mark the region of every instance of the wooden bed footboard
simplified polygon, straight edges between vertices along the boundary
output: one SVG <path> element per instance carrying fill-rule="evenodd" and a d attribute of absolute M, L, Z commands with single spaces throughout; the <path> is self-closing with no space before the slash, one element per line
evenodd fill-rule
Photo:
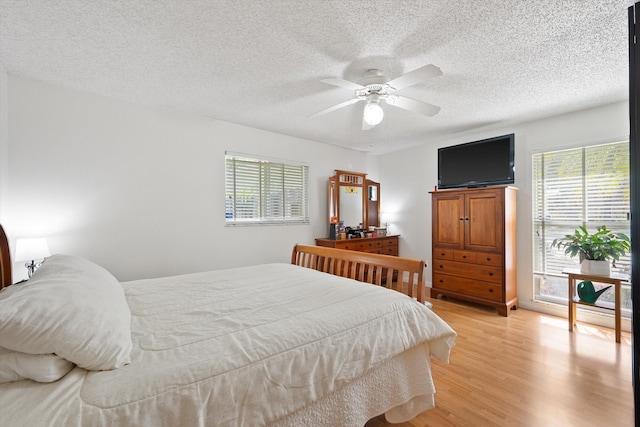
<path fill-rule="evenodd" d="M 8 239 L 1 225 L 0 226 L 0 290 L 4 287 L 9 286 L 12 282 L 11 260 L 9 248 L 9 244 Z"/>
<path fill-rule="evenodd" d="M 426 266 L 426 261 L 378 254 L 315 246 L 295 245 L 292 252 L 291 264 L 313 269 L 334 275 L 353 279 L 364 282 L 387 287 L 406 294 L 411 297 L 416 298 L 419 302 L 424 303 L 424 290 L 423 272 Z"/>

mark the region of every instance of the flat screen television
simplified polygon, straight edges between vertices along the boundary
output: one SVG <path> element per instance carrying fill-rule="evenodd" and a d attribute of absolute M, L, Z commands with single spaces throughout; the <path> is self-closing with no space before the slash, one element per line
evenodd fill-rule
<path fill-rule="evenodd" d="M 438 188 L 442 189 L 486 186 L 510 184 L 514 183 L 515 178 L 514 161 L 514 134 L 500 136 L 442 148 L 438 148 Z"/>

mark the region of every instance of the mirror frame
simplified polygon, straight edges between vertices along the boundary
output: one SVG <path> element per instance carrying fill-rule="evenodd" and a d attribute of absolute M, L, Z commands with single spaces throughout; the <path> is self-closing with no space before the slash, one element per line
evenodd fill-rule
<path fill-rule="evenodd" d="M 380 227 L 380 184 L 371 180 L 367 179 L 365 182 L 366 188 L 365 200 L 366 206 L 366 228 L 372 226 L 376 227 Z M 372 192 L 375 192 L 375 199 L 373 196 Z"/>

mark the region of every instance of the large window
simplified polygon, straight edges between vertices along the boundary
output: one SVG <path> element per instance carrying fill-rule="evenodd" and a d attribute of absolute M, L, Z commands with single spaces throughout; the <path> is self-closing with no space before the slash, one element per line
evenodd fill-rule
<path fill-rule="evenodd" d="M 549 247 L 555 238 L 570 234 L 581 224 L 591 231 L 602 225 L 616 232 L 630 234 L 629 142 L 617 143 L 535 154 L 533 158 L 534 281 L 535 299 L 567 303 L 567 279 L 561 274 L 564 268 L 579 268 L 579 259 L 565 256 L 564 251 Z M 630 256 L 626 256 L 618 261 L 612 271 L 630 274 Z M 622 308 L 631 310 L 631 294 L 628 286 L 622 289 Z M 614 291 L 606 291 L 599 301 L 613 302 Z"/>
<path fill-rule="evenodd" d="M 308 196 L 307 195 L 309 167 L 301 164 L 288 164 L 271 160 L 253 158 L 239 154 L 227 153 L 225 157 L 225 185 L 226 209 L 225 216 L 227 225 L 254 224 L 289 224 L 296 223 L 305 224 L 309 222 Z"/>
<path fill-rule="evenodd" d="M 277 224 L 308 223 L 308 166 L 300 164 L 288 164 L 276 161 L 256 158 L 239 154 L 227 153 L 225 157 L 226 219 L 227 225 L 260 224 Z"/>

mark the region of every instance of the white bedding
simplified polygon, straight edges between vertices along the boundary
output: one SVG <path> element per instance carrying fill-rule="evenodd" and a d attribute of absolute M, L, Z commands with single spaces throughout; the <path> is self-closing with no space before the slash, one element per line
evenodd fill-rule
<path fill-rule="evenodd" d="M 193 426 L 326 425 L 362 425 L 369 418 L 386 411 L 390 421 L 402 421 L 433 406 L 433 385 L 430 374 L 429 354 L 446 362 L 455 337 L 453 330 L 427 307 L 400 293 L 288 264 L 270 264 L 258 266 L 122 283 L 130 307 L 133 347 L 130 364 L 111 371 L 87 371 L 77 367 L 56 383 L 42 384 L 27 380 L 0 385 L 0 425 L 85 425 Z"/>

